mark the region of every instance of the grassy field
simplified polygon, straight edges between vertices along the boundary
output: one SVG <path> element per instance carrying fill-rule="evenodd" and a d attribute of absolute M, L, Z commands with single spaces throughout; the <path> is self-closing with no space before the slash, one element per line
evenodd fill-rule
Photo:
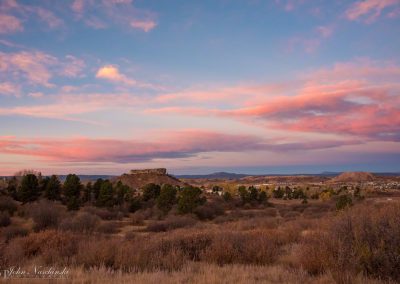
<path fill-rule="evenodd" d="M 400 280 L 400 218 L 400 202 L 385 198 L 364 199 L 348 209 L 339 212 L 335 210 L 334 202 L 313 200 L 303 205 L 300 200 L 271 200 L 268 205 L 245 209 L 223 203 L 224 210 L 215 216 L 202 220 L 193 215 L 179 215 L 172 211 L 164 216 L 154 208 L 142 209 L 134 213 L 124 213 L 88 206 L 76 212 L 67 211 L 60 203 L 43 200 L 25 205 L 17 204 L 17 209 L 11 218 L 11 224 L 0 229 L 0 264 L 3 270 L 12 266 L 29 267 L 37 266 L 52 267 L 68 267 L 68 280 L 77 283 L 263 283 L 388 283 Z M 34 283 L 31 280 L 13 279 L 13 281 Z"/>

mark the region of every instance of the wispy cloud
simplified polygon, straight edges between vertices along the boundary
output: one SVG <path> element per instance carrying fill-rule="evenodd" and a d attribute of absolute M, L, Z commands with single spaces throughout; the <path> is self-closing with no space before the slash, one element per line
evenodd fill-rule
<path fill-rule="evenodd" d="M 107 27 L 110 20 L 114 23 L 123 26 L 124 28 L 128 27 L 148 32 L 155 28 L 157 25 L 154 14 L 149 11 L 136 8 L 133 1 L 125 0 L 100 1 L 84 0 L 74 0 L 71 5 L 71 9 L 79 20 L 82 20 L 89 26 L 96 29 L 103 29 Z"/>
<path fill-rule="evenodd" d="M 48 88 L 53 88 L 55 85 L 50 81 L 54 76 L 75 77 L 79 76 L 85 66 L 84 61 L 73 56 L 69 55 L 61 59 L 40 51 L 27 51 L 14 52 L 0 52 L 0 78 L 7 80 L 14 80 L 14 85 L 26 85 L 26 84 L 42 86 Z"/>
<path fill-rule="evenodd" d="M 143 30 L 144 32 L 148 32 L 153 29 L 157 26 L 157 23 L 155 21 L 151 20 L 132 20 L 130 24 L 132 27 Z"/>
<path fill-rule="evenodd" d="M 211 108 L 204 104 L 202 108 L 191 105 L 169 106 L 149 110 L 152 112 L 207 116 L 211 115 L 235 118 L 270 129 L 274 129 L 297 132 L 334 133 L 341 135 L 350 135 L 364 139 L 373 139 L 385 141 L 400 141 L 400 118 L 398 114 L 400 110 L 400 85 L 397 80 L 400 73 L 400 67 L 389 63 L 376 62 L 368 60 L 357 60 L 352 62 L 338 63 L 331 68 L 318 70 L 301 76 L 301 83 L 293 90 L 293 84 L 287 84 L 289 88 L 281 90 L 279 94 L 269 94 L 266 90 L 262 99 L 260 95 L 254 96 L 248 96 L 247 102 L 241 102 L 239 107 L 231 102 L 235 93 L 231 93 L 231 97 L 226 99 L 225 104 L 215 105 Z M 210 102 L 214 95 L 210 94 Z"/>
<path fill-rule="evenodd" d="M 155 159 L 176 159 L 194 156 L 204 153 L 215 152 L 269 151 L 275 152 L 323 149 L 363 143 L 355 140 L 331 140 L 323 141 L 281 142 L 264 140 L 257 136 L 232 134 L 208 131 L 199 129 L 188 129 L 179 131 L 174 130 L 166 131 L 156 135 L 148 134 L 146 139 L 127 139 L 123 140 L 109 139 L 76 138 L 56 139 L 37 139 L 33 138 L 21 139 L 10 137 L 0 137 L 0 154 L 9 154 L 31 156 L 54 162 L 101 162 L 130 163 L 151 161 Z"/>
<path fill-rule="evenodd" d="M 14 16 L 13 15 L 1 14 L 0 15 L 0 34 L 4 34 L 9 33 L 19 32 L 23 30 L 23 26 L 20 20 Z"/>
<path fill-rule="evenodd" d="M 364 0 L 362 1 L 358 1 L 353 4 L 347 9 L 345 13 L 346 17 L 350 20 L 358 20 L 360 19 L 368 23 L 374 22 L 378 18 L 379 18 L 382 13 L 385 9 L 395 9 L 397 6 L 397 10 L 400 6 L 400 0 Z M 393 12 L 392 10 L 389 14 Z"/>

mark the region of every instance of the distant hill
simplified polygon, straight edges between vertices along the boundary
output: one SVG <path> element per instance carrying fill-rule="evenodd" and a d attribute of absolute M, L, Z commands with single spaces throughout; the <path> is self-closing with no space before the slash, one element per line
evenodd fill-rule
<path fill-rule="evenodd" d="M 376 176 L 371 173 L 367 172 L 344 172 L 338 176 L 331 179 L 331 182 L 368 182 L 376 180 Z"/>
<path fill-rule="evenodd" d="M 146 169 L 144 170 L 134 170 L 129 173 L 127 173 L 113 179 L 115 182 L 120 181 L 125 184 L 133 188 L 140 188 L 150 183 L 152 183 L 160 185 L 164 184 L 179 185 L 185 184 L 177 178 L 168 174 L 166 169 Z"/>
<path fill-rule="evenodd" d="M 202 175 L 179 175 L 175 176 L 178 178 L 187 179 L 238 179 L 249 176 L 251 175 L 244 174 L 240 174 L 224 172 L 216 172 L 214 173 Z"/>

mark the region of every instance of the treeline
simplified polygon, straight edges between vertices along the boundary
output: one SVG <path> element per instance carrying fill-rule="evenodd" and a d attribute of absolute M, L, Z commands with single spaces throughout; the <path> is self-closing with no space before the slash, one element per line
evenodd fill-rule
<path fill-rule="evenodd" d="M 120 181 L 114 183 L 109 180 L 99 178 L 94 183 L 90 182 L 84 185 L 76 174 L 68 174 L 63 184 L 55 174 L 49 177 L 44 177 L 39 173 L 27 173 L 21 176 L 16 176 L 9 180 L 6 191 L 12 198 L 23 203 L 27 203 L 35 201 L 41 198 L 62 202 L 70 210 L 78 210 L 81 206 L 88 205 L 93 205 L 99 207 L 111 208 L 116 207 L 126 207 L 130 212 L 134 212 L 140 209 L 156 206 L 166 214 L 176 205 L 178 212 L 184 214 L 193 212 L 195 208 L 206 203 L 206 199 L 202 194 L 202 190 L 196 187 L 188 186 L 182 187 L 165 184 L 161 186 L 153 183 L 148 184 L 141 189 L 140 194 L 130 187 L 124 184 Z"/>

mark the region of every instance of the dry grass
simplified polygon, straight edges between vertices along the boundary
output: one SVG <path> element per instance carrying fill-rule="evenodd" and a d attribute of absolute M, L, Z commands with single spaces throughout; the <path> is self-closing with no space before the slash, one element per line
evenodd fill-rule
<path fill-rule="evenodd" d="M 296 284 L 300 283 L 317 284 L 332 284 L 336 283 L 332 276 L 328 274 L 313 277 L 301 270 L 288 269 L 281 266 L 271 266 L 233 265 L 226 265 L 222 267 L 214 264 L 198 263 L 188 263 L 179 271 L 170 272 L 163 270 L 148 272 L 125 273 L 121 271 L 112 271 L 104 267 L 88 270 L 80 268 L 71 269 L 68 283 L 120 283 L 179 284 L 189 283 L 194 284 L 202 284 L 206 283 L 213 284 L 228 284 L 235 283 L 242 284 L 265 283 Z M 361 277 L 354 278 L 354 284 L 377 284 L 382 282 L 372 280 Z M 14 280 L 13 283 L 43 283 L 43 280 Z"/>
<path fill-rule="evenodd" d="M 299 265 L 311 273 L 314 274 L 330 271 L 335 279 L 339 283 L 351 283 L 352 279 L 355 275 L 362 274 L 378 278 L 396 281 L 400 281 L 400 204 L 372 205 L 364 204 L 342 213 L 321 225 L 319 229 L 305 236 L 298 249 L 298 259 Z"/>
<path fill-rule="evenodd" d="M 169 283 L 379 283 L 372 279 L 382 279 L 386 281 L 400 281 L 400 204 L 374 204 L 363 202 L 342 213 L 331 212 L 331 204 L 313 203 L 304 205 L 292 202 L 288 205 L 280 204 L 273 208 L 227 211 L 225 215 L 211 221 L 199 221 L 196 217 L 168 215 L 161 221 L 157 210 L 150 208 L 138 211 L 123 220 L 105 221 L 98 217 L 100 211 L 90 209 L 76 213 L 63 220 L 57 229 L 47 229 L 20 236 L 16 224 L 16 232 L 10 231 L 6 242 L 0 238 L 0 262 L 2 266 L 35 264 L 56 265 L 66 265 L 72 269 L 72 281 L 79 283 L 111 283 L 110 278 L 115 277 L 114 283 L 153 283 L 158 282 Z M 308 218 L 308 213 L 324 215 L 320 219 Z M 139 227 L 131 225 L 138 223 L 148 225 Z M 7 236 L 3 228 L 0 236 Z"/>

